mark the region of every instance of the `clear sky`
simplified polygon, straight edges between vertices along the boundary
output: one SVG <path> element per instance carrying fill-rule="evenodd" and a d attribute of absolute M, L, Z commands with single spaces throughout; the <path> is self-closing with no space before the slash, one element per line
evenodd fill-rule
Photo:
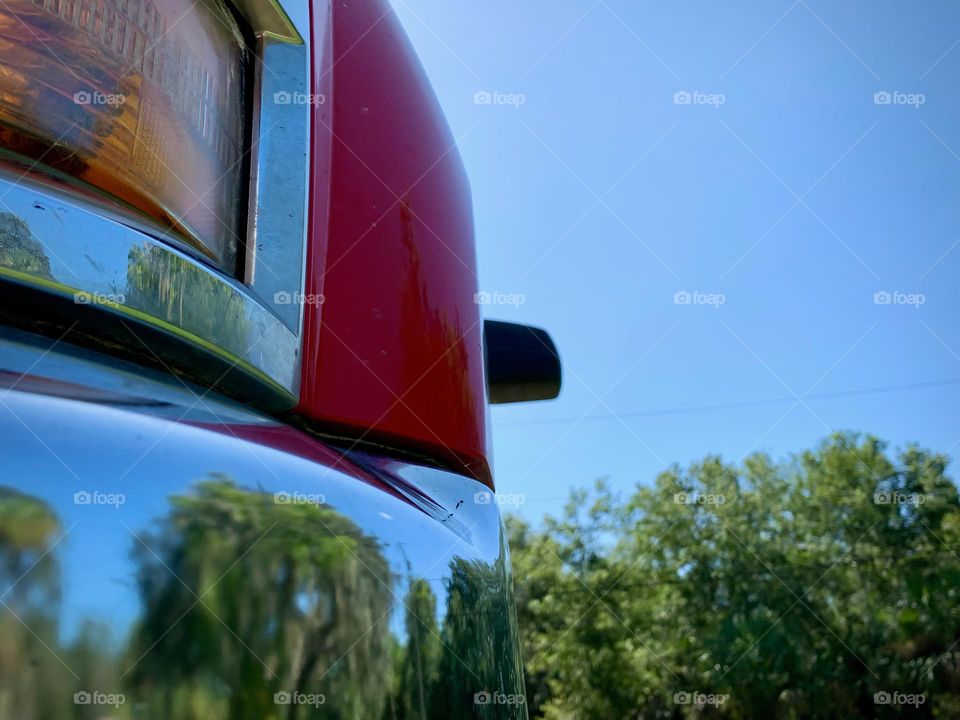
<path fill-rule="evenodd" d="M 960 456 L 960 383 L 859 394 L 847 392 L 960 379 L 960 289 L 956 281 L 960 260 L 960 4 L 944 0 L 812 0 L 736 3 L 618 0 L 393 0 L 440 98 L 465 161 L 474 192 L 481 289 L 524 301 L 484 307 L 485 316 L 547 327 L 561 350 L 566 380 L 558 401 L 493 408 L 495 467 L 500 491 L 527 496 L 519 512 L 532 519 L 559 510 L 569 488 L 606 475 L 619 490 L 650 481 L 669 463 L 688 463 L 712 452 L 734 460 L 760 449 L 779 457 L 810 446 L 836 428 L 870 431 L 898 445 L 912 441 Z"/>

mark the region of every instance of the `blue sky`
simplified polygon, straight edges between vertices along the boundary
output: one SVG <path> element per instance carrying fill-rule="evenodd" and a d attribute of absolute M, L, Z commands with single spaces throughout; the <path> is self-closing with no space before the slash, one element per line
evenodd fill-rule
<path fill-rule="evenodd" d="M 558 401 L 493 408 L 495 468 L 500 491 L 527 496 L 519 512 L 532 519 L 559 510 L 569 489 L 605 475 L 618 490 L 649 481 L 670 462 L 686 463 L 713 452 L 732 460 L 759 449 L 778 457 L 809 447 L 835 428 L 871 431 L 898 446 L 911 441 L 960 455 L 960 383 L 827 398 L 823 395 L 960 379 L 960 287 L 960 109 L 955 83 L 960 65 L 960 4 L 947 2 L 789 0 L 733 4 L 620 0 L 483 1 L 392 0 L 439 96 L 465 161 L 474 192 L 481 290 L 522 296 L 522 304 L 485 306 L 486 317 L 536 324 L 551 331 L 564 360 L 565 386 Z M 500 93 L 491 103 L 476 103 L 477 93 Z M 690 292 L 688 305 L 674 299 Z"/>

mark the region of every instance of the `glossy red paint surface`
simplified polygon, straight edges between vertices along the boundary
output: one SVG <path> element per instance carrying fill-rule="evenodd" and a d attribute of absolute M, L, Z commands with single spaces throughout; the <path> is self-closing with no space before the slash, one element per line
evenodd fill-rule
<path fill-rule="evenodd" d="M 412 504 L 408 496 L 398 491 L 396 487 L 387 483 L 360 467 L 341 452 L 287 425 L 228 423 L 186 422 L 184 424 L 215 432 L 312 461 L 319 466 L 337 470 L 344 475 L 365 483 L 391 495 L 405 503 Z"/>
<path fill-rule="evenodd" d="M 425 74 L 387 0 L 313 0 L 314 93 L 323 93 L 328 102 L 314 107 L 311 203 L 306 292 L 324 296 L 324 303 L 306 305 L 300 415 L 337 432 L 423 453 L 453 470 L 490 483 L 481 321 L 475 298 L 477 287 L 471 194 L 459 154 Z"/>

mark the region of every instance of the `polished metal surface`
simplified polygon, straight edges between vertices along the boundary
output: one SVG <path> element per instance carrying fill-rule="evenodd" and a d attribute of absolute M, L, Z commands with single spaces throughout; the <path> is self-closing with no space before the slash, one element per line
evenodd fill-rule
<path fill-rule="evenodd" d="M 301 38 L 306 39 L 310 38 L 311 5 L 317 13 L 329 4 L 329 0 L 283 0 L 271 0 L 280 8 Z M 246 3 L 259 6 L 266 4 L 261 0 L 241 0 L 241 4 Z M 266 30 L 263 34 L 269 34 Z"/>
<path fill-rule="evenodd" d="M 306 259 L 309 126 L 310 103 L 316 99 L 310 95 L 308 76 L 309 48 L 308 44 L 288 44 L 266 36 L 258 42 L 255 92 L 256 100 L 251 157 L 252 171 L 244 280 L 267 307 L 271 308 L 288 328 L 299 334 L 302 323 L 304 268 Z"/>
<path fill-rule="evenodd" d="M 105 317 L 118 317 L 132 326 L 147 325 L 189 348 L 189 352 L 168 354 L 164 348 L 142 350 L 172 369 L 213 385 L 272 411 L 293 408 L 299 396 L 305 261 L 306 257 L 310 126 L 309 64 L 310 60 L 309 6 L 306 0 L 240 1 L 233 3 L 256 37 L 254 124 L 251 146 L 251 184 L 243 282 L 210 267 L 172 233 L 135 214 L 107 204 L 64 183 L 51 183 L 0 170 L 0 282 L 18 283 L 100 309 Z M 215 356 L 219 364 L 205 368 L 197 353 Z M 251 383 L 264 386 L 255 392 L 247 392 Z M 128 336 L 125 341 L 137 347 L 138 341 Z M 112 336 L 104 347 L 118 341 Z M 193 372 L 202 367 L 206 376 Z"/>
<path fill-rule="evenodd" d="M 254 69 L 252 145 L 250 150 L 251 170 L 246 248 L 243 281 L 298 336 L 302 328 L 307 237 L 310 131 L 310 106 L 319 97 L 311 95 L 309 72 L 312 45 L 309 24 L 309 7 L 306 0 L 285 0 L 281 2 L 258 0 L 242 0 L 235 5 L 248 20 L 257 41 Z"/>
<path fill-rule="evenodd" d="M 453 474 L 371 455 L 346 457 L 296 431 L 209 394 L 203 396 L 169 378 L 138 376 L 136 368 L 23 335 L 0 340 L 0 717 L 21 719 L 126 718 L 193 720 L 336 717 L 346 719 L 526 717 L 507 552 L 497 507 L 476 498 L 487 491 L 480 483 Z"/>
<path fill-rule="evenodd" d="M 299 42 L 308 35 L 306 29 L 309 13 L 308 0 L 232 0 L 233 5 L 257 37 L 272 37 L 283 42 Z"/>
<path fill-rule="evenodd" d="M 126 322 L 132 328 L 148 326 L 204 354 L 215 356 L 227 364 L 246 371 L 245 379 L 263 384 L 287 405 L 295 404 L 299 388 L 299 334 L 284 325 L 275 314 L 245 288 L 183 252 L 114 215 L 52 187 L 0 172 L 0 281 L 33 288 L 59 297 L 77 306 L 97 307 L 103 314 Z M 23 315 L 30 316 L 30 306 L 23 306 Z M 128 342 L 135 347 L 138 341 L 129 336 Z M 165 359 L 174 368 L 176 361 Z M 189 373 L 190 367 L 177 368 Z"/>

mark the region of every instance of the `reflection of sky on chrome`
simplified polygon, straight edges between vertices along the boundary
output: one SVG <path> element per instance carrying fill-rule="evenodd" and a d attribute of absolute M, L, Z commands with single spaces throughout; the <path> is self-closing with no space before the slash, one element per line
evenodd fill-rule
<path fill-rule="evenodd" d="M 834 428 L 870 431 L 898 445 L 914 440 L 957 456 L 959 385 L 807 402 L 811 410 L 791 402 L 628 419 L 525 425 L 515 423 L 791 397 L 791 393 L 829 393 L 960 377 L 960 327 L 957 323 L 960 208 L 960 102 L 954 88 L 960 67 L 960 5 L 944 0 L 914 5 L 870 0 L 728 3 L 544 0 L 453 3 L 444 0 L 393 0 L 459 141 L 474 194 L 481 290 L 523 294 L 523 305 L 482 307 L 486 317 L 534 324 L 550 330 L 566 365 L 562 397 L 555 402 L 492 409 L 498 489 L 527 495 L 519 512 L 531 518 L 560 510 L 569 488 L 606 475 L 620 491 L 652 480 L 667 462 L 686 463 L 715 451 L 734 461 L 752 447 L 778 456 L 810 446 Z M 925 293 L 923 306 L 876 306 L 871 299 L 877 291 Z M 677 291 L 724 294 L 723 306 L 673 304 Z M 474 104 L 479 91 L 524 94 L 521 107 Z M 875 92 L 925 94 L 924 105 L 874 105 Z M 677 105 L 672 98 L 681 91 L 724 95 L 723 105 Z"/>
<path fill-rule="evenodd" d="M 32 238 L 42 246 L 49 260 L 53 279 L 68 286 L 105 294 L 128 292 L 127 273 L 129 262 L 129 247 L 125 235 L 105 233 L 102 219 L 88 212 L 79 211 L 53 193 L 41 193 L 31 188 L 27 182 L 4 189 L 4 202 L 0 212 L 9 212 L 9 208 L 30 207 L 29 213 L 19 216 L 29 227 Z M 155 235 L 171 243 L 176 242 L 172 236 L 166 236 L 159 229 Z M 18 180 L 15 176 L 1 175 L 3 179 Z M 63 242 L 63 238 L 69 234 L 71 242 Z"/>
<path fill-rule="evenodd" d="M 60 617 L 62 641 L 72 640 L 84 621 L 95 621 L 111 628 L 114 642 L 122 642 L 141 610 L 131 553 L 135 540 L 130 530 L 142 534 L 169 510 L 168 497 L 189 491 L 191 484 L 216 472 L 234 479 L 238 485 L 268 493 L 282 491 L 307 494 L 322 493 L 330 507 L 342 511 L 365 532 L 381 541 L 381 549 L 397 577 L 393 589 L 398 602 L 387 619 L 393 632 L 402 637 L 405 623 L 403 602 L 408 576 L 426 576 L 437 599 L 438 620 L 446 604 L 445 578 L 454 553 L 495 561 L 497 547 L 473 547 L 418 510 L 402 502 L 386 503 L 384 492 L 333 471 L 325 470 L 304 459 L 235 439 L 231 436 L 111 408 L 61 399 L 29 395 L 13 390 L 3 400 L 81 480 L 75 480 L 53 454 L 45 451 L 22 424 L 10 421 L 5 441 L 21 451 L 5 450 L 10 478 L 21 479 L 12 486 L 49 501 L 64 528 L 74 527 L 58 545 L 55 552 L 62 570 L 63 610 Z M 73 504 L 73 494 L 77 489 L 125 495 L 125 503 L 119 507 Z M 444 504 L 476 487 L 474 482 L 464 480 L 458 488 L 455 481 L 433 487 Z M 155 441 L 157 445 L 124 477 L 129 469 Z"/>
<path fill-rule="evenodd" d="M 111 292 L 110 282 L 120 290 L 125 287 L 129 253 L 122 243 L 113 242 L 103 236 L 102 223 L 93 223 L 85 214 L 76 211 L 53 195 L 41 194 L 32 190 L 26 185 L 18 185 L 5 190 L 5 205 L 11 207 L 29 207 L 36 211 L 20 217 L 28 224 L 33 238 L 43 246 L 49 260 L 53 279 L 69 286 L 88 288 L 92 291 Z M 68 232 L 75 241 L 68 243 L 58 242 Z M 54 248 L 50 248 L 50 239 L 57 240 Z"/>

